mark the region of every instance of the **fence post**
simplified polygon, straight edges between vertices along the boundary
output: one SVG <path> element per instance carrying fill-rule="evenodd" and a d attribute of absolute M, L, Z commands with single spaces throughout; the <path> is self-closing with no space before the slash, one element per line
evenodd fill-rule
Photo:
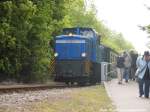
<path fill-rule="evenodd" d="M 108 65 L 107 67 L 108 63 L 106 62 L 101 62 L 101 82 L 103 83 L 108 80 L 107 79 Z"/>

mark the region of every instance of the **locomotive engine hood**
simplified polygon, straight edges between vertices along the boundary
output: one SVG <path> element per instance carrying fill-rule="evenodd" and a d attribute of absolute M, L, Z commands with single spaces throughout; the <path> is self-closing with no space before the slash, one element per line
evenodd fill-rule
<path fill-rule="evenodd" d="M 61 35 L 63 36 L 57 36 L 55 40 L 55 55 L 56 59 L 63 60 L 72 60 L 70 59 L 79 60 L 87 57 L 87 50 L 89 39 L 88 39 L 83 36 L 82 35 L 82 39 L 80 35 L 74 35 L 70 36 L 66 35 Z"/>

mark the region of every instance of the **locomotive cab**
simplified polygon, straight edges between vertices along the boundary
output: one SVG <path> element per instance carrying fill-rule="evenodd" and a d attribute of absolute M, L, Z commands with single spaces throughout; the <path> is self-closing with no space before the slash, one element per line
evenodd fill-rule
<path fill-rule="evenodd" d="M 90 28 L 64 28 L 63 30 L 63 34 L 66 35 L 72 34 L 73 35 L 77 35 L 84 36 L 86 38 L 94 38 L 94 31 Z M 81 38 L 82 38 L 82 37 L 81 36 Z"/>

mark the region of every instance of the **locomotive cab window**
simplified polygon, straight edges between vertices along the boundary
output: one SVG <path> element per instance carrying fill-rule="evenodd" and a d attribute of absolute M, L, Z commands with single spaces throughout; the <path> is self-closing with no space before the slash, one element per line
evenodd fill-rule
<path fill-rule="evenodd" d="M 72 34 L 73 35 L 77 35 L 77 29 L 75 28 L 68 28 L 63 30 L 63 34 L 66 35 Z"/>
<path fill-rule="evenodd" d="M 94 35 L 93 31 L 85 29 L 80 29 L 80 35 L 84 36 L 88 38 L 93 38 L 94 36 Z"/>

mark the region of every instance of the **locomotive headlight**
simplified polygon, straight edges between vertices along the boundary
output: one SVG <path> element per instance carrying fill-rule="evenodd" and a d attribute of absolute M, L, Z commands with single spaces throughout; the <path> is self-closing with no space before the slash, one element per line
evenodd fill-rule
<path fill-rule="evenodd" d="M 71 33 L 69 33 L 69 36 L 73 36 L 73 34 Z"/>
<path fill-rule="evenodd" d="M 82 53 L 81 55 L 82 57 L 86 57 L 86 53 Z"/>
<path fill-rule="evenodd" d="M 58 53 L 54 53 L 54 56 L 57 57 L 58 55 Z"/>

